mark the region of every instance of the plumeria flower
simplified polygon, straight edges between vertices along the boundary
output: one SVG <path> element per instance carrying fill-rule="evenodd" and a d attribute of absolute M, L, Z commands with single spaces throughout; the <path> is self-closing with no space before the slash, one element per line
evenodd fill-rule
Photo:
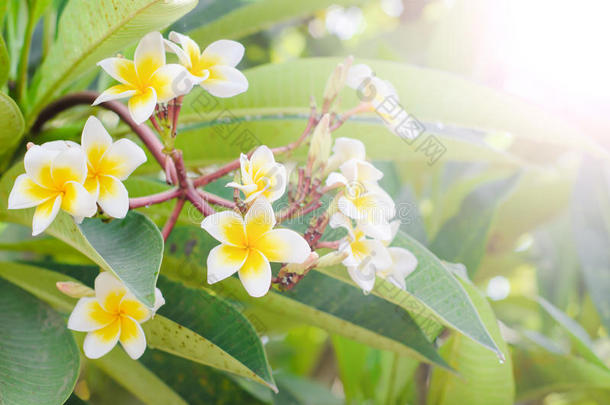
<path fill-rule="evenodd" d="M 83 217 L 93 216 L 96 212 L 95 198 L 83 187 L 87 174 L 86 157 L 79 145 L 73 142 L 53 141 L 40 146 L 36 145 L 31 146 L 26 153 L 24 159 L 25 173 L 18 176 L 10 193 L 8 201 L 8 209 L 19 209 L 36 207 L 33 217 L 33 235 L 37 235 L 44 231 L 52 222 L 59 212 L 60 208 L 79 220 Z"/>
<path fill-rule="evenodd" d="M 366 159 L 365 145 L 361 141 L 350 138 L 341 137 L 336 139 L 332 149 L 333 154 L 330 156 L 327 167 L 328 172 L 336 170 L 342 164 L 352 159 L 363 161 Z"/>
<path fill-rule="evenodd" d="M 377 270 L 376 274 L 402 289 L 406 289 L 405 278 L 417 268 L 418 261 L 414 254 L 405 248 L 397 247 L 387 247 L 387 251 L 391 259 L 389 264 L 383 264 L 375 269 Z M 391 235 L 389 239 L 383 241 L 383 245 L 387 246 L 391 243 L 398 231 L 400 224 L 400 220 L 395 220 L 390 224 L 391 228 Z"/>
<path fill-rule="evenodd" d="M 207 259 L 208 283 L 212 284 L 222 280 L 237 272 L 241 281 L 249 295 L 256 297 L 264 296 L 270 289 L 272 274 L 269 262 L 296 263 L 304 263 L 312 252 L 304 238 L 294 231 L 286 229 L 273 229 L 276 223 L 275 215 L 269 201 L 265 197 L 256 199 L 244 217 L 233 211 L 226 211 L 214 214 L 205 218 L 200 226 L 222 243 L 210 251 Z"/>
<path fill-rule="evenodd" d="M 284 193 L 286 188 L 287 178 L 286 168 L 281 164 L 276 162 L 272 151 L 267 146 L 263 145 L 255 150 L 250 159 L 245 154 L 241 154 L 240 158 L 241 180 L 241 184 L 234 182 L 227 183 L 227 187 L 231 187 L 236 188 L 243 192 L 246 198 L 246 202 L 252 201 L 261 195 L 271 202 L 275 201 L 281 197 Z"/>
<path fill-rule="evenodd" d="M 246 77 L 234 67 L 242 60 L 244 53 L 244 46 L 238 42 L 229 40 L 219 40 L 211 43 L 202 53 L 197 43 L 187 36 L 176 32 L 171 32 L 169 36 L 170 41 L 165 41 L 167 49 L 177 55 L 180 62 L 193 76 L 198 78 L 200 86 L 216 97 L 231 97 L 244 92 L 248 89 L 248 82 Z"/>
<path fill-rule="evenodd" d="M 138 359 L 144 352 L 146 348 L 146 338 L 140 324 L 150 319 L 154 314 L 165 302 L 160 290 L 155 289 L 155 303 L 152 310 L 136 299 L 118 279 L 108 272 L 102 272 L 95 278 L 95 297 L 84 297 L 78 301 L 68 320 L 68 328 L 75 331 L 88 332 L 84 342 L 83 349 L 85 354 L 88 358 L 95 359 L 99 358 L 110 352 L 119 341 L 129 356 L 133 359 Z"/>
<path fill-rule="evenodd" d="M 340 166 L 341 173 L 331 173 L 327 179 L 327 185 L 330 186 L 339 184 L 344 186 L 344 190 L 338 200 L 338 207 L 341 212 L 351 218 L 359 221 L 360 225 L 368 233 L 380 239 L 386 239 L 390 237 L 390 230 L 389 221 L 395 214 L 395 205 L 392 199 L 376 182 L 383 177 L 383 173 L 368 162 L 355 159 L 351 159 Z"/>
<path fill-rule="evenodd" d="M 178 64 L 166 64 L 166 58 L 163 39 L 159 32 L 151 32 L 143 37 L 136 48 L 133 61 L 118 57 L 107 58 L 98 63 L 108 74 L 121 83 L 113 86 L 106 90 L 94 101 L 93 106 L 106 101 L 125 98 L 129 98 L 128 105 L 131 117 L 139 124 L 147 120 L 153 113 L 157 103 L 165 103 L 178 96 L 188 93 L 194 84 L 198 83 L 200 79 L 193 76 L 182 66 Z"/>
<path fill-rule="evenodd" d="M 376 110 L 388 97 L 394 97 L 398 100 L 397 92 L 391 83 L 376 76 L 370 67 L 364 64 L 358 64 L 351 67 L 347 75 L 346 84 L 350 87 L 357 90 L 360 93 L 362 100 L 371 104 L 371 108 Z"/>
<path fill-rule="evenodd" d="M 117 218 L 125 217 L 129 208 L 128 192 L 122 182 L 140 165 L 146 161 L 146 156 L 143 150 L 131 140 L 121 139 L 113 143 L 112 138 L 97 118 L 90 116 L 83 129 L 81 143 L 87 158 L 88 173 L 84 186 L 95 198 L 102 209 L 110 216 Z"/>
<path fill-rule="evenodd" d="M 353 227 L 351 219 L 341 213 L 336 213 L 331 216 L 329 225 L 334 228 L 342 227 L 346 229 L 348 233 L 347 238 L 340 243 L 339 251 L 347 253 L 347 257 L 342 262 L 347 268 L 349 274 L 353 281 L 367 293 L 373 289 L 377 272 L 381 268 L 388 269 L 392 264 L 392 259 L 385 245 L 381 240 L 366 237 L 371 236 L 361 226 Z"/>

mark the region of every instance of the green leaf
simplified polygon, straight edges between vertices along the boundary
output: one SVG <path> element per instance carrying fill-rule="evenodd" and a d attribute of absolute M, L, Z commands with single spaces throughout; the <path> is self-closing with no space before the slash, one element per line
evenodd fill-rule
<path fill-rule="evenodd" d="M 510 177 L 488 182 L 478 187 L 467 195 L 462 202 L 458 212 L 443 225 L 429 248 L 440 258 L 449 262 L 460 263 L 466 266 L 470 277 L 474 275 L 486 250 L 490 227 L 498 206 L 510 192 L 518 180 L 518 174 Z"/>
<path fill-rule="evenodd" d="M 527 401 L 542 397 L 551 392 L 562 392 L 574 390 L 586 390 L 597 389 L 610 390 L 610 373 L 606 368 L 602 368 L 583 359 L 568 355 L 563 355 L 552 353 L 541 348 L 535 349 L 528 349 L 517 347 L 513 350 L 513 360 L 515 367 L 515 379 L 517 396 L 516 401 Z"/>
<path fill-rule="evenodd" d="M 156 225 L 142 214 L 130 211 L 124 219 L 116 219 L 106 223 L 99 219 L 87 218 L 78 226 L 67 213 L 60 212 L 46 232 L 79 251 L 103 269 L 111 272 L 124 282 L 137 298 L 150 307 L 154 306 L 154 291 L 163 253 L 163 239 Z M 30 225 L 34 209 L 20 210 L 7 210 L 6 205 L 9 192 L 18 173 L 23 173 L 23 165 L 19 164 L 6 173 L 0 183 L 0 219 L 25 225 Z"/>
<path fill-rule="evenodd" d="M 495 356 L 464 336 L 453 334 L 439 350 L 449 359 L 449 365 L 455 368 L 458 374 L 454 374 L 438 369 L 433 369 L 428 396 L 427 405 L 460 405 L 464 404 L 475 405 L 510 405 L 514 404 L 515 389 L 511 358 L 508 352 L 508 348 L 502 337 L 497 320 L 487 300 L 470 282 L 461 280 L 462 285 L 467 292 L 482 318 L 485 325 L 499 345 L 507 360 L 502 362 Z"/>
<path fill-rule="evenodd" d="M 112 0 L 91 1 L 70 1 L 63 11 L 59 21 L 57 37 L 50 49 L 48 56 L 38 70 L 35 79 L 37 85 L 33 87 L 30 96 L 33 102 L 33 106 L 28 113 L 28 127 L 32 123 L 39 111 L 73 81 L 91 69 L 96 68 L 95 64 L 104 58 L 109 57 L 135 42 L 150 31 L 160 30 L 175 21 L 196 6 L 197 0 L 139 0 L 119 2 Z"/>
<path fill-rule="evenodd" d="M 282 293 L 272 290 L 262 298 L 249 297 L 238 279 L 233 276 L 210 287 L 205 280 L 205 265 L 208 252 L 218 243 L 198 227 L 185 227 L 179 226 L 174 229 L 167 242 L 167 250 L 162 267 L 163 274 L 200 288 L 209 288 L 222 295 L 256 308 L 298 320 L 370 345 L 417 358 L 444 367 L 446 363 L 437 353 L 427 337 L 405 310 L 372 295 L 367 296 L 363 294 L 360 288 L 340 281 L 316 271 L 311 271 L 293 290 Z M 273 328 L 265 325 L 256 325 L 259 330 L 268 330 Z M 260 320 L 251 315 L 250 320 L 254 323 L 260 324 Z"/>
<path fill-rule="evenodd" d="M 574 346 L 575 351 L 591 363 L 603 368 L 607 368 L 603 361 L 596 355 L 592 348 L 593 343 L 587 332 L 575 321 L 549 302 L 540 296 L 537 301 L 544 310 L 567 332 Z"/>
<path fill-rule="evenodd" d="M 140 361 L 135 361 L 128 356 L 122 348 L 117 345 L 110 353 L 98 359 L 94 360 L 87 360 L 100 369 L 140 400 L 146 404 L 183 405 L 189 404 L 162 380 L 151 371 L 144 366 Z M 75 336 L 81 348 L 86 334 L 75 333 Z"/>
<path fill-rule="evenodd" d="M 198 28 L 188 33 L 195 41 L 204 46 L 218 39 L 238 39 L 265 29 L 275 24 L 291 19 L 311 16 L 316 11 L 326 8 L 334 4 L 343 5 L 362 3 L 364 0 L 314 0 L 298 2 L 288 2 L 281 0 L 273 0 L 245 1 L 233 2 L 225 0 L 214 4 L 188 16 L 188 20 L 199 18 Z M 231 11 L 225 13 L 219 18 L 213 18 L 227 9 L 227 3 L 232 6 Z"/>
<path fill-rule="evenodd" d="M 65 320 L 51 308 L 31 295 L 5 280 L 0 279 L 0 321 L 3 325 L 0 329 L 0 401 L 3 405 L 52 404 L 63 404 L 74 388 L 79 373 L 80 359 L 77 346 L 66 327 Z"/>
<path fill-rule="evenodd" d="M 24 119 L 20 110 L 16 103 L 8 96 L 0 91 L 0 143 L 2 146 L 2 151 L 0 151 L 0 156 L 2 159 L 6 159 L 0 166 L 1 167 L 8 163 L 7 151 L 12 151 L 14 146 L 18 144 L 24 132 Z M 0 60 L 1 58 L 1 48 L 0 50 Z"/>
<path fill-rule="evenodd" d="M 179 283 L 170 281 L 162 277 L 158 285 L 169 305 L 162 306 L 158 312 L 163 317 L 156 317 L 150 322 L 143 325 L 150 347 L 159 349 L 202 364 L 208 365 L 252 379 L 275 390 L 276 388 L 263 346 L 252 324 L 229 303 L 205 291 L 188 288 Z"/>
<path fill-rule="evenodd" d="M 6 82 L 8 78 L 10 67 L 10 62 L 7 48 L 3 37 L 0 34 L 0 88 L 2 88 Z M 1 21 L 2 21 L 4 17 L 3 13 L 0 12 L 0 26 L 2 25 Z"/>
<path fill-rule="evenodd" d="M 418 258 L 418 268 L 406 278 L 406 292 L 383 279 L 377 277 L 372 294 L 380 297 L 405 309 L 416 316 L 416 321 L 429 336 L 436 337 L 441 328 L 433 321 L 437 320 L 443 324 L 467 336 L 488 349 L 501 355 L 500 350 L 482 322 L 468 295 L 442 262 L 433 254 L 418 242 L 400 230 L 391 246 L 405 247 Z M 333 269 L 317 269 L 322 273 L 341 280 L 345 283 L 355 285 L 346 271 L 339 271 Z"/>
<path fill-rule="evenodd" d="M 606 329 L 610 331 L 610 282 L 610 248 L 610 200 L 610 178 L 607 166 L 603 166 L 600 162 L 595 162 L 590 159 L 584 160 L 576 183 L 573 190 L 572 211 L 573 236 L 587 287 Z"/>
<path fill-rule="evenodd" d="M 279 405 L 316 405 L 320 404 L 329 405 L 340 405 L 344 402 L 332 394 L 327 388 L 316 382 L 283 372 L 274 374 L 278 382 L 279 393 L 274 399 L 274 404 Z"/>
<path fill-rule="evenodd" d="M 139 361 L 174 389 L 191 405 L 205 405 L 214 403 L 223 404 L 259 404 L 253 397 L 228 377 L 210 368 L 194 362 L 164 353 L 164 352 L 152 349 L 147 351 Z M 261 388 L 270 394 L 269 389 Z M 254 383 L 258 388 L 263 386 Z"/>

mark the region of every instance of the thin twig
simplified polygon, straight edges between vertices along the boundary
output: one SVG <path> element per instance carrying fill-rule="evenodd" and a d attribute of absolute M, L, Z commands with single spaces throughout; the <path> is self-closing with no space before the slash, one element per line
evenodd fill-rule
<path fill-rule="evenodd" d="M 237 206 L 236 205 L 233 201 L 227 200 L 218 196 L 217 195 L 200 190 L 196 190 L 199 194 L 204 200 L 205 201 L 210 203 L 228 208 L 233 209 Z"/>
<path fill-rule="evenodd" d="M 169 217 L 162 230 L 162 235 L 165 242 L 168 237 L 176 223 L 179 216 L 185 203 L 185 198 L 178 198 L 175 205 L 170 217 Z"/>
<path fill-rule="evenodd" d="M 182 190 L 176 188 L 170 190 L 155 194 L 142 197 L 131 198 L 129 201 L 129 205 L 130 209 L 148 206 L 165 202 L 172 199 L 176 198 L 182 194 Z"/>

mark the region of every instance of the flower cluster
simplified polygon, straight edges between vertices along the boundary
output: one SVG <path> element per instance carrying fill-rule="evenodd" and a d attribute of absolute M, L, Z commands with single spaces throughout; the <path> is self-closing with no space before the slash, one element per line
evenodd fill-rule
<path fill-rule="evenodd" d="M 93 106 L 107 101 L 128 98 L 129 111 L 134 121 L 139 124 L 144 122 L 152 116 L 158 103 L 166 103 L 175 98 L 189 93 L 194 85 L 199 85 L 215 96 L 220 97 L 231 97 L 247 90 L 248 82 L 244 75 L 235 68 L 244 55 L 244 47 L 236 41 L 220 40 L 212 43 L 202 53 L 197 44 L 187 36 L 174 32 L 169 35 L 170 40 L 165 40 L 159 32 L 151 32 L 142 38 L 136 48 L 133 61 L 120 57 L 113 57 L 102 60 L 97 64 L 111 76 L 121 83 L 111 87 L 105 91 L 94 101 Z M 178 56 L 179 64 L 166 63 L 166 49 Z"/>
<path fill-rule="evenodd" d="M 61 209 L 74 217 L 79 223 L 85 217 L 92 217 L 97 211 L 97 204 L 109 216 L 122 219 L 127 213 L 129 206 L 128 192 L 122 182 L 140 165 L 146 161 L 146 155 L 140 147 L 128 139 L 121 139 L 114 142 L 98 119 L 92 116 L 87 121 L 82 132 L 81 145 L 70 141 L 55 141 L 30 146 L 24 157 L 25 174 L 18 175 L 9 196 L 8 209 L 19 209 L 36 207 L 33 218 L 33 235 L 38 235 L 50 225 Z"/>

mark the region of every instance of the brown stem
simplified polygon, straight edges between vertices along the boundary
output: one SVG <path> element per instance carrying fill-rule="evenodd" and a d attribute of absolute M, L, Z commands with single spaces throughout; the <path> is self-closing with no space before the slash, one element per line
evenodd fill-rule
<path fill-rule="evenodd" d="M 222 177 L 230 172 L 239 168 L 240 166 L 240 160 L 238 159 L 227 164 L 214 172 L 207 175 L 202 176 L 198 178 L 193 181 L 193 185 L 196 187 L 204 186 Z"/>
<path fill-rule="evenodd" d="M 170 200 L 179 196 L 182 194 L 182 190 L 178 189 L 173 189 L 155 194 L 142 197 L 132 198 L 129 201 L 129 205 L 130 209 L 148 206 L 161 203 Z"/>
<path fill-rule="evenodd" d="M 173 111 L 171 116 L 172 122 L 172 137 L 175 137 L 177 132 L 177 127 L 179 114 L 181 109 L 182 103 L 184 96 L 179 96 L 173 100 Z"/>
<path fill-rule="evenodd" d="M 340 242 L 341 241 L 318 241 L 315 246 L 317 248 L 315 249 L 322 248 L 326 248 L 333 249 L 335 250 L 339 248 Z"/>
<path fill-rule="evenodd" d="M 162 235 L 165 242 L 168 237 L 176 223 L 179 216 L 185 203 L 185 198 L 178 198 L 175 205 L 171 215 L 168 219 L 162 230 Z"/>
<path fill-rule="evenodd" d="M 199 194 L 204 200 L 205 201 L 210 203 L 232 209 L 236 208 L 236 204 L 232 201 L 227 200 L 216 195 L 200 190 L 196 190 Z"/>

